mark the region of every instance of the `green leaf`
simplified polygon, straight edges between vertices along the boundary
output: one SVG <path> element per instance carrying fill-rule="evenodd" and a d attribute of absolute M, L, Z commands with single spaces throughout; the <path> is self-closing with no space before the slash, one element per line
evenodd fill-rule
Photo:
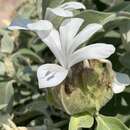
<path fill-rule="evenodd" d="M 79 14 L 74 17 L 84 18 L 83 19 L 85 20 L 85 24 L 96 23 L 106 23 L 106 21 L 109 21 L 113 19 L 114 17 L 115 19 L 115 13 L 109 13 L 103 12 L 92 10 L 86 10 L 84 11 L 83 11 Z"/>
<path fill-rule="evenodd" d="M 36 3 L 33 1 L 29 1 L 25 3 L 22 7 L 21 9 L 20 7 L 17 13 L 17 16 L 21 16 L 21 17 L 29 19 L 27 18 L 30 18 L 32 16 L 38 15 L 35 13 L 37 13 L 36 8 Z"/>
<path fill-rule="evenodd" d="M 130 69 L 130 59 L 129 61 L 130 57 L 130 52 L 128 52 L 122 56 L 121 55 L 119 59 L 122 65 L 123 65 L 128 69 Z"/>
<path fill-rule="evenodd" d="M 46 44 L 41 43 L 43 44 L 35 44 L 31 45 L 31 48 L 37 53 L 43 51 L 47 48 Z"/>
<path fill-rule="evenodd" d="M 0 61 L 0 75 L 4 75 L 6 70 L 5 71 L 5 66 L 3 62 Z"/>
<path fill-rule="evenodd" d="M 52 8 L 56 7 L 64 2 L 66 0 L 48 0 L 48 6 Z"/>
<path fill-rule="evenodd" d="M 7 34 L 5 34 L 2 39 L 1 42 L 1 52 L 6 53 L 12 53 L 14 48 L 14 43 L 10 36 Z"/>
<path fill-rule="evenodd" d="M 101 2 L 105 4 L 110 6 L 114 6 L 123 2 L 123 0 L 100 0 Z"/>
<path fill-rule="evenodd" d="M 8 114 L 0 112 L 0 128 L 2 124 L 8 124 L 8 120 L 12 118 L 8 115 Z"/>
<path fill-rule="evenodd" d="M 124 46 L 125 49 L 129 52 L 130 52 L 130 20 L 125 20 L 120 27 L 120 30 L 122 42 Z"/>
<path fill-rule="evenodd" d="M 31 127 L 27 127 L 27 130 L 47 130 L 47 126 L 43 125 L 41 126 Z"/>
<path fill-rule="evenodd" d="M 10 100 L 14 93 L 14 90 L 12 85 L 13 81 L 8 81 L 10 82 L 0 82 L 0 109 L 3 109 L 4 108 L 9 104 Z"/>
<path fill-rule="evenodd" d="M 112 7 L 109 11 L 117 12 L 122 11 L 130 12 L 130 2 L 126 1 L 124 2 L 123 2 L 119 4 L 116 6 Z"/>
<path fill-rule="evenodd" d="M 28 49 L 24 48 L 25 49 L 19 49 L 19 51 L 13 54 L 12 57 L 15 58 L 20 56 L 21 55 L 26 56 L 32 59 L 37 62 L 43 62 L 43 59 L 34 52 Z"/>
<path fill-rule="evenodd" d="M 129 20 L 130 19 L 130 15 L 127 16 L 123 15 L 119 15 L 115 12 L 107 13 L 109 12 L 103 12 L 92 10 L 86 10 L 84 11 L 83 11 L 79 14 L 74 17 L 84 18 L 83 19 L 85 20 L 84 24 L 85 26 L 91 23 L 98 23 L 104 25 L 104 28 L 108 30 L 111 30 L 115 28 L 116 27 L 117 27 L 122 24 L 125 20 Z"/>
<path fill-rule="evenodd" d="M 69 126 L 69 130 L 78 130 L 80 128 L 91 128 L 94 122 L 94 118 L 92 117 L 93 116 L 87 113 L 84 114 L 81 114 L 72 116 L 70 120 Z"/>
<path fill-rule="evenodd" d="M 97 126 L 96 130 L 128 130 L 127 126 L 124 125 L 126 124 L 123 124 L 120 120 L 115 117 L 109 117 L 101 115 L 100 115 L 96 117 L 97 125 Z"/>

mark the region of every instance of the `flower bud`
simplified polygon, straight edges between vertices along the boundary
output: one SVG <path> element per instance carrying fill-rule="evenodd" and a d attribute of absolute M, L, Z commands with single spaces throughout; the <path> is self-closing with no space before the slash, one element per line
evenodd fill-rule
<path fill-rule="evenodd" d="M 113 71 L 109 71 L 111 70 L 105 61 L 91 60 L 91 61 L 78 64 L 74 66 L 70 72 L 69 76 L 66 79 L 62 84 L 49 90 L 49 95 L 51 92 L 51 98 L 57 107 L 65 111 L 69 114 L 72 115 L 84 112 L 88 112 L 93 114 L 93 113 L 97 112 L 111 99 L 113 95 L 112 88 L 113 75 Z"/>

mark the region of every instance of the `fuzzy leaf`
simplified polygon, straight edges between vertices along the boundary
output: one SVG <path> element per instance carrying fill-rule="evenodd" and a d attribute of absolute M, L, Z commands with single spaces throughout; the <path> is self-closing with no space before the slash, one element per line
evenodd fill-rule
<path fill-rule="evenodd" d="M 2 39 L 1 42 L 1 51 L 4 53 L 12 53 L 14 48 L 14 44 L 12 39 L 11 38 L 8 34 L 5 34 Z"/>
<path fill-rule="evenodd" d="M 1 81 L 0 86 L 0 109 L 2 109 L 6 107 L 9 103 L 10 100 L 14 93 L 14 91 L 12 85 L 12 81 L 11 81 L 7 82 L 8 83 L 4 82 L 2 83 Z"/>
<path fill-rule="evenodd" d="M 80 128 L 91 128 L 94 122 L 94 119 L 90 114 L 86 113 L 85 114 L 81 114 L 77 115 L 71 117 L 69 125 L 69 130 L 78 130 Z"/>
<path fill-rule="evenodd" d="M 96 130 L 128 130 L 128 129 L 120 120 L 115 117 L 110 117 L 99 115 L 101 116 L 99 116 L 96 118 L 97 122 L 97 126 Z"/>

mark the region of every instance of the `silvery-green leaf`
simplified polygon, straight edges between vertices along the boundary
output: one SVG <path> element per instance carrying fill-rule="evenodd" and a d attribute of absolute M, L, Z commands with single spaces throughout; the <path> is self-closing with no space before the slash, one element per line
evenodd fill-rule
<path fill-rule="evenodd" d="M 0 128 L 2 124 L 8 124 L 8 120 L 11 119 L 10 115 L 9 114 L 0 112 Z"/>
<path fill-rule="evenodd" d="M 0 100 L 0 109 L 3 109 L 4 108 L 8 105 L 10 100 L 14 93 L 13 87 L 12 86 L 12 82 L 14 81 L 8 81 L 10 82 L 5 83 L 7 82 L 1 82 L 0 85 L 0 97 L 1 95 Z"/>
<path fill-rule="evenodd" d="M 111 7 L 121 3 L 125 0 L 108 0 L 110 1 L 106 0 L 99 0 L 102 2 L 107 5 L 111 6 Z"/>
<path fill-rule="evenodd" d="M 127 126 L 124 125 L 126 124 L 123 124 L 120 120 L 115 117 L 109 117 L 101 115 L 100 115 L 96 117 L 97 125 L 96 130 L 128 130 Z"/>
<path fill-rule="evenodd" d="M 4 63 L 0 61 L 0 75 L 4 75 L 6 70 Z"/>
<path fill-rule="evenodd" d="M 72 49 L 70 51 L 72 52 L 83 43 L 86 41 L 91 37 L 92 37 L 93 33 L 94 34 L 101 29 L 102 29 L 102 25 L 94 23 L 87 25 L 82 31 L 77 34 L 77 36 L 75 36 L 73 43 L 70 49 Z"/>
<path fill-rule="evenodd" d="M 12 53 L 14 48 L 14 42 L 12 38 L 7 34 L 5 34 L 2 39 L 1 42 L 1 52 L 6 53 Z"/>
<path fill-rule="evenodd" d="M 129 1 L 125 1 L 117 5 L 112 7 L 113 8 L 108 9 L 110 10 L 108 11 L 115 12 L 121 13 L 119 12 L 122 11 L 128 13 L 130 12 L 130 2 Z"/>
<path fill-rule="evenodd" d="M 64 0 L 55 0 L 51 1 L 53 0 L 48 0 L 48 6 L 51 8 L 55 8 L 60 5 L 64 2 L 66 1 Z"/>
<path fill-rule="evenodd" d="M 115 47 L 112 45 L 107 44 L 103 43 L 99 43 L 95 44 L 89 45 L 78 50 L 73 53 L 70 59 L 70 63 L 69 66 L 71 66 L 82 61 L 86 59 L 103 59 L 107 58 L 115 52 Z"/>
<path fill-rule="evenodd" d="M 54 87 L 60 84 L 66 77 L 68 73 L 68 72 L 69 71 L 64 68 L 56 64 L 45 64 L 43 65 L 42 65 L 38 68 L 37 73 L 38 80 L 39 86 L 39 88 Z"/>
<path fill-rule="evenodd" d="M 124 21 L 122 20 L 126 18 L 122 17 L 117 17 L 116 13 L 115 12 L 113 13 L 108 12 L 104 12 L 92 10 L 87 10 L 83 11 L 79 14 L 74 17 L 83 18 L 85 20 L 85 24 L 83 25 L 87 25 L 93 23 L 97 23 L 105 26 L 103 27 L 108 30 L 111 30 L 116 27 L 120 25 L 120 22 Z"/>
<path fill-rule="evenodd" d="M 121 37 L 124 48 L 128 51 L 130 51 L 130 20 L 125 20 L 119 28 L 120 28 Z"/>
<path fill-rule="evenodd" d="M 83 18 L 85 21 L 85 25 L 87 25 L 93 23 L 99 23 L 97 24 L 105 23 L 103 22 L 109 19 L 109 21 L 108 22 L 114 18 L 115 18 L 115 14 L 114 16 L 115 13 L 106 12 L 102 12 L 93 10 L 87 10 L 83 11 L 79 14 L 74 17 Z"/>
<path fill-rule="evenodd" d="M 84 113 L 86 114 L 82 114 L 71 116 L 71 117 L 69 125 L 69 130 L 79 130 L 81 128 L 91 128 L 94 122 L 94 118 L 92 117 L 93 116 L 88 113 Z"/>
<path fill-rule="evenodd" d="M 114 80 L 112 84 L 112 89 L 114 93 L 118 93 L 122 92 L 125 88 L 126 86 L 130 85 L 130 78 L 127 74 L 123 73 L 116 72 L 115 75 Z"/>
<path fill-rule="evenodd" d="M 119 57 L 119 59 L 121 63 L 125 68 L 130 69 L 130 59 L 129 61 L 130 56 L 130 52 L 128 52 L 123 55 Z M 128 47 L 127 48 L 128 50 Z"/>
<path fill-rule="evenodd" d="M 18 51 L 12 55 L 12 58 L 17 58 L 21 56 L 22 55 L 26 57 L 30 57 L 28 58 L 32 59 L 37 62 L 43 62 L 43 59 L 34 52 L 26 48 L 21 48 L 23 49 L 19 49 L 19 51 Z"/>

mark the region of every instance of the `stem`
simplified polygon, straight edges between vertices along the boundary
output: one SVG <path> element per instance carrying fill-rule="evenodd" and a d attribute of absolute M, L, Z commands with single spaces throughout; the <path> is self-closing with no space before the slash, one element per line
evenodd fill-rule
<path fill-rule="evenodd" d="M 45 15 L 48 2 L 48 0 L 42 0 L 42 19 L 44 19 Z"/>

